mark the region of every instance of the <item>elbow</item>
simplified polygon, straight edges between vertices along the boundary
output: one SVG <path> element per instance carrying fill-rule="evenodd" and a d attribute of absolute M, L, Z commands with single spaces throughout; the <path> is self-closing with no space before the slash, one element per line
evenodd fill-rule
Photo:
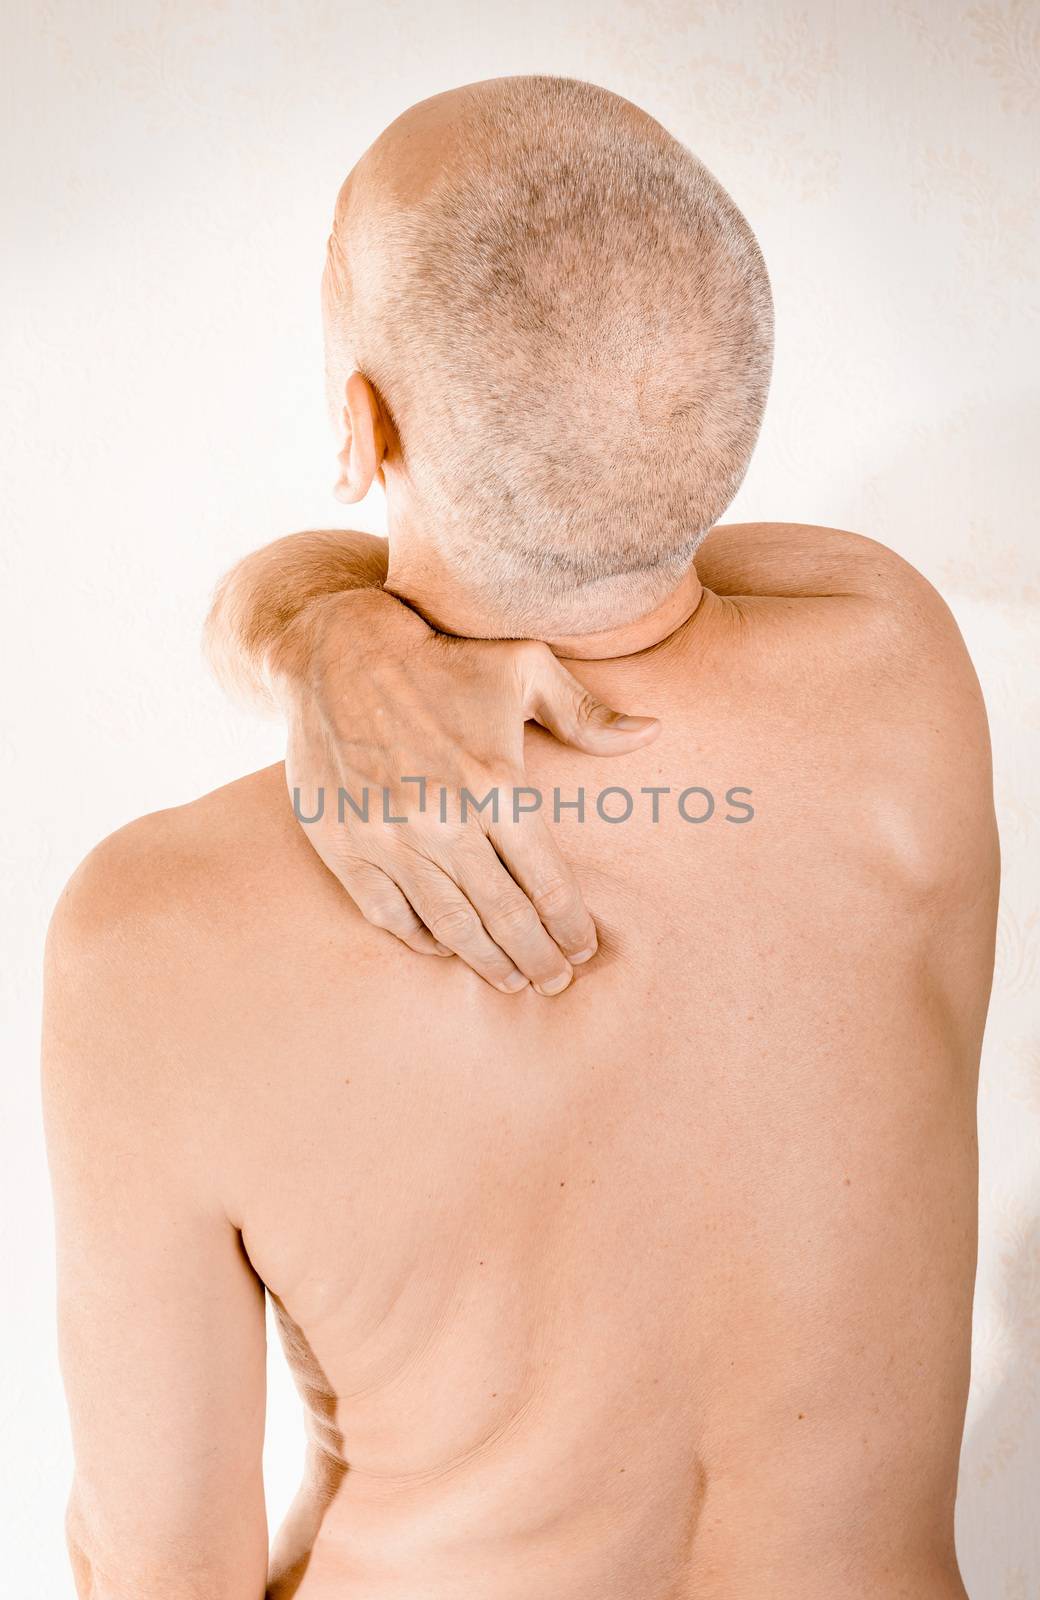
<path fill-rule="evenodd" d="M 164 1537 L 157 1551 L 154 1538 L 144 1541 L 151 1548 L 141 1549 L 139 1538 L 125 1533 L 115 1536 L 99 1527 L 87 1513 L 75 1482 L 65 1515 L 65 1536 L 77 1600 L 264 1600 L 267 1582 L 268 1562 L 266 1541 L 251 1548 L 245 1562 L 232 1548 L 215 1557 L 192 1558 L 184 1553 L 192 1544 L 191 1539 Z"/>
<path fill-rule="evenodd" d="M 245 705 L 270 711 L 274 703 L 264 673 L 265 652 L 270 642 L 258 618 L 257 598 L 249 586 L 249 560 L 228 572 L 217 586 L 203 628 L 203 651 L 207 662 L 219 685 L 230 698 Z"/>
<path fill-rule="evenodd" d="M 65 1518 L 65 1542 L 72 1570 L 77 1600 L 103 1600 L 103 1593 L 96 1582 L 95 1569 L 90 1554 L 90 1542 L 86 1522 L 81 1510 L 74 1487 L 67 1506 Z"/>

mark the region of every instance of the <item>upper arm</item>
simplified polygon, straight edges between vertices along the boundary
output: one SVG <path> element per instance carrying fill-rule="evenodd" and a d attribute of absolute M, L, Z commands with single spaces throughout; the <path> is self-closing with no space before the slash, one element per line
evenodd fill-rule
<path fill-rule="evenodd" d="M 60 1353 L 73 1433 L 75 1476 L 67 1529 L 79 1593 L 101 1600 L 262 1600 L 266 1587 L 267 1539 L 261 1468 L 265 1399 L 264 1292 L 218 1195 L 202 1108 L 193 1097 L 182 1026 L 191 1007 L 170 942 L 174 931 L 146 907 L 136 838 L 127 846 L 116 835 L 79 870 L 55 914 L 48 941 L 43 1050 L 44 1104 L 56 1223 Z"/>

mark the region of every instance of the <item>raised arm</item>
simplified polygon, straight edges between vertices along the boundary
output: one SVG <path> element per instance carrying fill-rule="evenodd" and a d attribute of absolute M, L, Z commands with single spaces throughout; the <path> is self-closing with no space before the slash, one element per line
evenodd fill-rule
<path fill-rule="evenodd" d="M 206 628 L 209 654 L 221 679 L 231 691 L 280 707 L 288 721 L 287 781 L 309 840 L 369 921 L 388 930 L 419 954 L 457 954 L 490 983 L 508 994 L 532 983 L 544 995 L 565 989 L 574 966 L 596 953 L 596 932 L 574 878 L 539 814 L 513 814 L 511 792 L 524 786 L 523 731 L 526 719 L 536 720 L 562 741 L 593 754 L 620 754 L 650 741 L 658 729 L 653 718 L 624 716 L 595 700 L 542 643 L 456 639 L 439 633 L 381 587 L 385 572 L 385 542 L 362 533 L 319 531 L 294 534 L 250 555 L 229 573 L 218 589 Z M 472 806 L 460 822 L 457 799 L 464 790 L 477 801 L 498 790 L 498 814 Z M 360 805 L 368 792 L 368 821 L 337 800 L 342 790 Z M 453 798 L 445 822 L 438 811 L 441 788 Z"/>

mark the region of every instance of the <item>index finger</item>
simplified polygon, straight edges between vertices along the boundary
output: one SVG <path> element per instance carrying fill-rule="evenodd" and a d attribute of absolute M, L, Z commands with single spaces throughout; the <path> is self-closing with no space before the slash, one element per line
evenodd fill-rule
<path fill-rule="evenodd" d="M 498 822 L 488 830 L 488 837 L 502 862 L 532 904 L 545 929 L 572 965 L 589 960 L 596 952 L 598 942 L 595 924 L 584 903 L 575 875 L 556 845 L 548 827 L 540 817 L 528 814 L 518 823 Z"/>

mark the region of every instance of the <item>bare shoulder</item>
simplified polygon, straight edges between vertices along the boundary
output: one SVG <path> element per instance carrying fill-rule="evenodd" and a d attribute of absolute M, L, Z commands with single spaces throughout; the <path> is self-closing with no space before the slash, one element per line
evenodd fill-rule
<path fill-rule="evenodd" d="M 784 522 L 720 524 L 711 530 L 698 551 L 697 566 L 705 585 L 723 595 L 767 595 L 791 597 L 839 597 L 849 595 L 885 595 L 895 599 L 930 584 L 914 567 L 883 543 L 860 533 L 825 526 Z"/>
<path fill-rule="evenodd" d="M 300 905 L 313 874 L 325 874 L 293 818 L 280 765 L 252 775 L 189 804 L 139 818 L 96 845 L 72 876 L 52 914 L 45 959 L 41 1073 L 44 1111 L 52 1163 L 64 1162 L 76 1141 L 125 1140 L 138 1153 L 147 1148 L 159 1162 L 175 1147 L 200 1183 L 199 1194 L 224 1193 L 222 1133 L 248 1070 L 248 1051 L 238 1047 L 242 1020 L 253 1016 L 272 976 L 283 971 L 293 904 Z"/>
<path fill-rule="evenodd" d="M 228 1150 L 228 1127 L 235 1126 L 244 1074 L 235 1054 L 235 1031 L 257 993 L 257 952 L 271 943 L 272 895 L 290 893 L 300 880 L 291 867 L 294 823 L 287 811 L 281 768 L 271 768 L 186 805 L 137 819 L 97 845 L 72 876 L 53 913 L 47 941 L 42 1032 L 41 1087 L 50 1165 L 71 1228 L 81 1230 L 98 1209 L 84 1175 L 83 1151 L 96 1155 L 103 1173 L 137 1183 L 134 1213 L 139 1221 L 166 1195 L 217 1218 L 237 1215 Z"/>
<path fill-rule="evenodd" d="M 785 624 L 794 650 L 808 643 L 814 633 L 828 646 L 836 672 L 849 663 L 867 692 L 876 693 L 887 675 L 909 713 L 912 703 L 906 692 L 911 683 L 922 693 L 930 686 L 950 702 L 958 698 L 963 709 L 983 710 L 978 683 L 960 632 L 946 601 L 926 577 L 892 549 L 864 535 L 840 529 L 789 523 L 749 523 L 718 526 L 709 533 L 698 556 L 698 570 L 706 587 L 743 609 L 753 608 L 765 623 Z"/>
<path fill-rule="evenodd" d="M 70 878 L 53 912 L 48 935 L 48 974 L 71 980 L 77 972 L 89 975 L 92 982 L 169 973 L 189 961 L 203 959 L 207 945 L 227 940 L 248 916 L 285 891 L 287 870 L 301 863 L 298 842 L 280 765 L 254 773 L 187 804 L 143 816 L 122 827 L 94 847 Z"/>
<path fill-rule="evenodd" d="M 711 531 L 697 565 L 706 586 L 724 597 L 749 629 L 777 697 L 790 705 L 812 735 L 826 774 L 841 775 L 832 798 L 845 794 L 856 821 L 906 872 L 906 880 L 951 897 L 995 894 L 997 861 L 989 734 L 982 692 L 964 640 L 946 601 L 922 573 L 884 544 L 850 531 L 790 523 L 725 525 Z"/>

